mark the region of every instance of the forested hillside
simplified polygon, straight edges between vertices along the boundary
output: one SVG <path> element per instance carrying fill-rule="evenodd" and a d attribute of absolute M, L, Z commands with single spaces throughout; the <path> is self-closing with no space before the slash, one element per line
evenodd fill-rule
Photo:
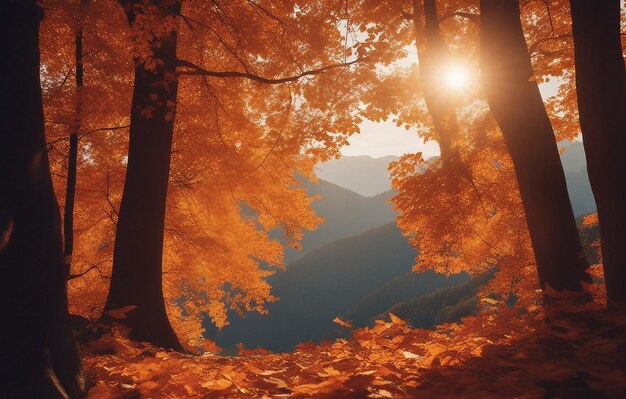
<path fill-rule="evenodd" d="M 241 341 L 247 347 L 262 347 L 277 351 L 290 351 L 296 344 L 310 340 L 319 341 L 334 325 L 332 320 L 337 316 L 341 316 L 373 291 L 401 276 L 405 275 L 417 254 L 392 222 L 383 226 L 352 237 L 339 240 L 321 247 L 289 265 L 285 271 L 267 279 L 279 301 L 268 305 L 268 315 L 250 315 L 244 320 L 232 314 L 231 323 L 214 336 L 218 345 L 228 349 Z M 412 279 L 410 292 L 429 292 L 437 288 L 455 283 L 460 279 L 450 279 L 432 272 L 425 272 Z"/>
<path fill-rule="evenodd" d="M 332 183 L 322 180 L 315 183 L 307 181 L 303 184 L 309 196 L 316 198 L 311 205 L 312 209 L 324 220 L 315 231 L 306 232 L 297 249 L 290 247 L 285 250 L 285 262 L 288 263 L 327 243 L 364 232 L 370 229 L 392 222 L 395 218 L 390 199 L 393 193 L 389 191 L 372 197 L 366 197 Z"/>

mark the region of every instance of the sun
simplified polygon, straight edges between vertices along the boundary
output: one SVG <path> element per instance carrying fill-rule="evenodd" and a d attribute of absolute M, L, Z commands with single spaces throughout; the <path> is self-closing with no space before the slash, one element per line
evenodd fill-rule
<path fill-rule="evenodd" d="M 445 82 L 447 86 L 451 89 L 458 90 L 462 90 L 467 86 L 469 79 L 468 73 L 466 69 L 461 66 L 457 65 L 453 65 L 446 71 L 445 78 Z"/>

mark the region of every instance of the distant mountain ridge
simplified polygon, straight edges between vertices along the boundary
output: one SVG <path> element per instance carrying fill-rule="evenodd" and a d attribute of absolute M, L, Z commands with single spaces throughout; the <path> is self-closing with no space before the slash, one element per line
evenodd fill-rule
<path fill-rule="evenodd" d="M 332 183 L 320 179 L 317 184 L 305 180 L 304 187 L 310 196 L 319 196 L 320 198 L 313 201 L 311 205 L 315 212 L 326 220 L 314 231 L 305 232 L 304 237 L 300 244 L 300 251 L 288 246 L 285 251 L 285 264 L 300 258 L 315 249 L 325 244 L 342 238 L 349 237 L 394 221 L 396 215 L 392 210 L 391 203 L 387 201 L 393 196 L 393 191 L 387 191 L 372 197 L 365 197 L 355 192 Z"/>
<path fill-rule="evenodd" d="M 304 185 L 309 195 L 322 197 L 311 203 L 316 212 L 327 220 L 315 231 L 306 233 L 302 242 L 302 251 L 286 248 L 287 270 L 268 278 L 273 293 L 280 301 L 268 305 L 269 315 L 249 314 L 245 320 L 234 314 L 229 315 L 231 324 L 218 333 L 207 321 L 207 335 L 224 348 L 232 348 L 241 341 L 246 347 L 263 347 L 276 351 L 290 350 L 299 342 L 341 336 L 347 332 L 337 328 L 331 321 L 336 316 L 353 321 L 355 326 L 364 326 L 391 311 L 407 319 L 417 326 L 430 327 L 439 322 L 452 321 L 476 311 L 478 304 L 474 294 L 485 281 L 486 275 L 470 279 L 465 275 L 447 277 L 431 272 L 418 274 L 410 271 L 417 253 L 395 225 L 395 215 L 388 200 L 394 194 L 389 188 L 387 165 L 398 157 L 375 158 L 367 157 L 346 157 L 321 166 L 325 169 L 318 184 L 306 181 Z M 577 215 L 593 211 L 595 206 L 587 178 L 584 154 L 581 143 L 575 142 L 567 145 L 561 157 L 574 210 Z M 368 191 L 363 189 L 363 176 L 371 173 Z M 350 169 L 357 176 L 352 184 L 348 178 Z"/>
<path fill-rule="evenodd" d="M 363 155 L 361 156 L 344 156 L 338 159 L 334 159 L 317 165 L 316 169 L 318 177 L 336 185 L 346 188 L 367 197 L 391 190 L 388 167 L 389 163 L 399 160 L 397 156 L 388 156 L 377 158 Z M 579 141 L 558 143 L 561 150 L 561 159 L 567 182 L 573 209 L 576 216 L 595 212 L 595 203 L 588 179 L 583 143 Z"/>
<path fill-rule="evenodd" d="M 389 178 L 388 164 L 394 161 L 398 161 L 399 157 L 393 155 L 377 158 L 365 155 L 360 156 L 346 156 L 321 163 L 316 166 L 316 172 L 318 177 L 325 180 L 340 186 L 351 190 L 364 196 L 369 197 L 382 193 L 391 189 Z"/>

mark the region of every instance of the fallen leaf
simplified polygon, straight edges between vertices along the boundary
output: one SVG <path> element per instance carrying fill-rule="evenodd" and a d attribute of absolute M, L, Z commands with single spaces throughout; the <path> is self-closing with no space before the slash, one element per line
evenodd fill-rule
<path fill-rule="evenodd" d="M 114 319 L 120 320 L 126 318 L 126 314 L 131 311 L 137 308 L 137 306 L 135 305 L 127 305 L 125 306 L 117 309 L 113 309 L 105 312 L 108 316 Z"/>

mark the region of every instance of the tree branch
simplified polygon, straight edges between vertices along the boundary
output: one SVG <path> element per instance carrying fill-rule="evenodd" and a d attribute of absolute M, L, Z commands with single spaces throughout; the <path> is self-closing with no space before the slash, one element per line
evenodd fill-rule
<path fill-rule="evenodd" d="M 450 18 L 456 17 L 460 17 L 468 19 L 471 22 L 475 23 L 476 25 L 480 25 L 480 14 L 475 14 L 475 13 L 456 11 L 458 12 L 453 12 L 447 13 L 445 14 L 441 17 L 439 22 L 442 22 Z"/>
<path fill-rule="evenodd" d="M 78 278 L 83 276 L 89 272 L 94 269 L 98 271 L 102 279 L 110 279 L 110 276 L 107 276 L 103 274 L 99 267 L 102 263 L 108 262 L 110 260 L 105 260 L 100 262 L 97 264 L 93 264 L 92 262 L 92 266 L 80 273 L 76 274 L 70 274 L 67 278 L 68 281 L 73 279 Z"/>
<path fill-rule="evenodd" d="M 549 41 L 554 40 L 562 40 L 571 39 L 574 37 L 570 34 L 562 34 L 564 35 L 549 36 L 542 38 L 530 45 L 529 46 L 529 53 L 532 54 L 539 51 L 539 46 Z"/>
<path fill-rule="evenodd" d="M 361 58 L 353 61 L 328 65 L 320 68 L 305 71 L 299 74 L 291 76 L 279 78 L 268 78 L 257 75 L 251 73 L 234 71 L 213 71 L 207 70 L 187 60 L 178 60 L 178 66 L 186 69 L 180 70 L 178 74 L 196 76 L 206 76 L 226 78 L 242 78 L 251 80 L 266 84 L 279 84 L 296 81 L 307 76 L 314 76 L 330 70 L 345 67 L 347 67 L 360 62 L 364 62 L 367 58 Z"/>

